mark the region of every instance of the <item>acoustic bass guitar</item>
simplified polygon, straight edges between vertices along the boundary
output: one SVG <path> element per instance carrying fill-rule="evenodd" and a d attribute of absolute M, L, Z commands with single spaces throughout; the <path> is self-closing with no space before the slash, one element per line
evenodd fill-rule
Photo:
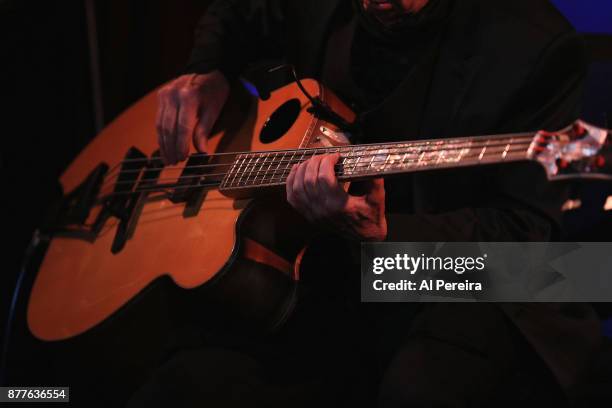
<path fill-rule="evenodd" d="M 344 182 L 423 171 L 533 160 L 542 165 L 550 181 L 571 178 L 612 179 L 612 159 L 609 132 L 580 121 L 558 132 L 538 132 L 349 146 L 344 124 L 353 122 L 354 114 L 334 94 L 314 80 L 304 80 L 276 90 L 264 101 L 236 86 L 211 136 L 208 155 L 192 152 L 187 161 L 178 166 L 164 166 L 159 157 L 155 127 L 157 100 L 155 91 L 137 103 L 100 133 L 66 170 L 60 180 L 65 195 L 50 225 L 39 233 L 49 243 L 30 294 L 27 309 L 27 324 L 35 337 L 46 342 L 71 338 L 87 331 L 111 317 L 156 280 L 167 276 L 184 291 L 204 287 L 214 304 L 268 331 L 282 324 L 292 312 L 300 273 L 300 262 L 308 243 L 308 225 L 284 200 L 284 184 L 292 166 L 319 154 L 340 153 L 336 174 Z"/>

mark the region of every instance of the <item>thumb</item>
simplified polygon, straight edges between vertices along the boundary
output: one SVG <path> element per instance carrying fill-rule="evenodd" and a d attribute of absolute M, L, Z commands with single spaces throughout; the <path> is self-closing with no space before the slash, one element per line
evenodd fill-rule
<path fill-rule="evenodd" d="M 371 199 L 374 199 L 374 201 L 379 201 L 381 194 L 384 200 L 385 191 L 384 184 L 384 178 L 375 178 L 377 179 L 372 179 L 365 181 L 366 196 Z"/>

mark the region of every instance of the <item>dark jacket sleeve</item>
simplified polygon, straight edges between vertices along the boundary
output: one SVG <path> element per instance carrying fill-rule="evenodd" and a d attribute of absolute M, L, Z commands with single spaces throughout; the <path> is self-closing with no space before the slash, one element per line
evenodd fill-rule
<path fill-rule="evenodd" d="M 247 64 L 256 60 L 268 57 L 275 58 L 283 54 L 284 50 L 284 19 L 286 0 L 216 0 L 210 6 L 196 27 L 194 47 L 185 73 L 206 73 L 216 69 L 221 70 L 226 76 L 233 78 L 243 71 Z"/>
<path fill-rule="evenodd" d="M 489 170 L 495 173 L 490 179 L 487 201 L 477 208 L 465 208 L 439 214 L 388 214 L 388 241 L 550 241 L 558 238 L 562 204 L 565 197 L 566 186 L 557 182 L 548 182 L 543 171 L 536 164 L 526 163 L 500 166 Z M 529 131 L 541 129 L 559 130 L 578 118 L 586 69 L 584 44 L 576 32 L 562 34 L 552 41 L 541 54 L 524 85 L 504 110 L 504 115 L 498 126 L 498 133 Z"/>

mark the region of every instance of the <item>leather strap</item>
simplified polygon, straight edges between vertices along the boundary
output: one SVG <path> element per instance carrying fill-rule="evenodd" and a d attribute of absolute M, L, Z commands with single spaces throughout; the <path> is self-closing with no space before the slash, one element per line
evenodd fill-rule
<path fill-rule="evenodd" d="M 294 274 L 294 268 L 293 264 L 259 243 L 249 238 L 244 239 L 243 255 L 246 259 L 269 266 L 277 270 L 282 272 L 288 276 L 293 278 Z"/>

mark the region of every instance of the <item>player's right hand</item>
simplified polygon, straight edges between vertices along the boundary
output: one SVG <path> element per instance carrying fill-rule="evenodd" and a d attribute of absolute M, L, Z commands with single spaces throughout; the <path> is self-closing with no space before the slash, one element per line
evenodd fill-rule
<path fill-rule="evenodd" d="M 228 81 L 220 71 L 216 70 L 206 74 L 194 74 L 182 75 L 161 88 L 158 93 L 158 109 L 156 125 L 161 156 L 165 164 L 172 165 L 187 158 L 191 141 L 198 152 L 207 152 L 207 140 L 216 121 L 229 95 L 230 89 Z"/>

